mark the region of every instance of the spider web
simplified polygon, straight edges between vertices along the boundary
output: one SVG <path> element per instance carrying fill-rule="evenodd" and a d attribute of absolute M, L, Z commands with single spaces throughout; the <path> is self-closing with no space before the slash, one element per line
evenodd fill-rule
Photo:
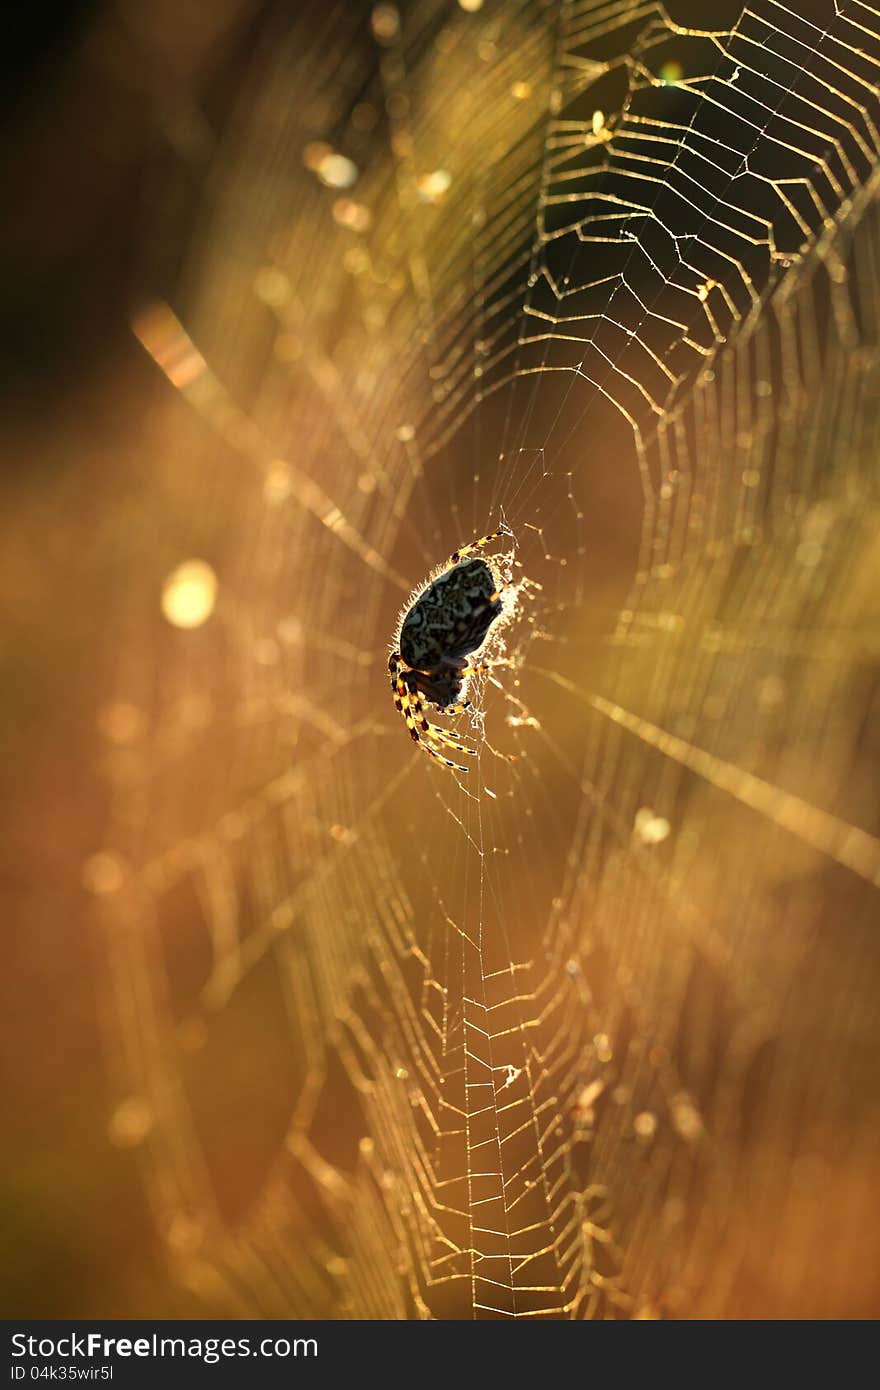
<path fill-rule="evenodd" d="M 124 566 L 116 686 L 101 707 L 113 811 L 90 873 L 106 963 L 113 1141 L 136 1148 L 172 1279 L 216 1314 L 345 1318 L 826 1316 L 875 1309 L 876 1080 L 877 742 L 878 149 L 880 12 L 855 0 L 816 4 L 476 3 L 420 2 L 269 15 L 236 111 L 212 157 L 204 224 L 175 304 L 146 307 L 133 329 L 162 372 L 144 432 L 145 471 Z M 504 522 L 514 534 L 516 574 L 529 580 L 480 688 L 473 730 L 481 755 L 465 778 L 414 750 L 392 705 L 385 668 L 397 610 L 412 587 L 458 546 Z M 198 559 L 204 623 L 167 622 L 159 598 L 177 566 Z"/>

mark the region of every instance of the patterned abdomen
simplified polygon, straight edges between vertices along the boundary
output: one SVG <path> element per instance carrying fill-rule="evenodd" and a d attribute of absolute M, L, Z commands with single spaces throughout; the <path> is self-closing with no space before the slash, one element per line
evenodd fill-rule
<path fill-rule="evenodd" d="M 485 640 L 492 622 L 501 614 L 503 606 L 497 595 L 498 583 L 490 568 L 481 558 L 466 559 L 443 573 L 429 585 L 412 606 L 401 628 L 399 648 L 404 662 L 418 670 L 431 670 L 444 663 L 457 662 L 477 650 Z"/>

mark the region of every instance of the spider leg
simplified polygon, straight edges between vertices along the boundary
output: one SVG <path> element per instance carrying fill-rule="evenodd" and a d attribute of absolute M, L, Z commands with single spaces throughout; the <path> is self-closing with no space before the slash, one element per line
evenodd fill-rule
<path fill-rule="evenodd" d="M 424 713 L 424 709 L 420 699 L 413 699 L 413 693 L 409 684 L 400 673 L 400 657 L 395 651 L 389 659 L 393 697 L 396 709 L 404 718 L 411 736 L 416 743 L 421 741 L 420 735 L 416 726 L 417 722 L 425 737 L 432 737 L 434 733 L 434 726 L 430 725 Z M 453 747 L 463 747 L 457 742 L 449 738 Z"/>
<path fill-rule="evenodd" d="M 448 731 L 444 727 L 430 723 L 426 716 L 421 696 L 417 688 L 407 686 L 408 701 L 414 720 L 424 738 L 443 743 L 461 752 L 475 755 L 475 751 L 457 739 Z"/>
<path fill-rule="evenodd" d="M 421 740 L 416 726 L 411 707 L 409 688 L 402 676 L 398 676 L 395 694 L 395 704 L 399 711 L 403 715 L 411 737 L 417 743 Z"/>
<path fill-rule="evenodd" d="M 448 759 L 431 746 L 427 740 L 434 736 L 435 730 L 425 718 L 420 699 L 400 676 L 397 683 L 397 696 L 395 700 L 403 714 L 412 739 L 426 752 L 445 765 L 456 770 L 467 772 L 467 768 Z M 461 751 L 470 751 L 455 743 L 455 747 L 461 747 Z M 423 732 L 420 736 L 417 721 Z"/>
<path fill-rule="evenodd" d="M 503 531 L 497 531 L 488 534 L 473 542 L 463 546 L 452 554 L 449 560 L 449 565 L 455 565 L 462 559 L 474 553 L 507 533 Z"/>
<path fill-rule="evenodd" d="M 413 711 L 414 717 L 423 735 L 446 744 L 463 752 L 471 753 L 475 751 L 462 742 L 443 726 L 431 723 L 427 718 L 420 692 L 416 689 L 409 689 L 409 696 L 410 706 Z"/>
<path fill-rule="evenodd" d="M 391 686 L 395 706 L 399 714 L 406 718 L 405 699 L 407 691 L 405 684 L 399 674 L 399 659 L 397 653 L 393 653 L 389 661 L 389 670 L 391 674 Z"/>
<path fill-rule="evenodd" d="M 502 581 L 497 589 L 488 601 L 490 604 L 500 600 L 509 589 L 517 593 L 543 589 L 541 585 L 525 576 L 516 580 L 510 579 Z"/>
<path fill-rule="evenodd" d="M 424 736 L 429 737 L 435 741 L 440 742 L 461 752 L 476 756 L 476 750 L 461 742 L 441 726 L 435 725 L 425 721 L 428 731 Z"/>
<path fill-rule="evenodd" d="M 461 743 L 443 731 L 438 730 L 437 726 L 429 725 L 430 732 L 422 737 L 430 738 L 433 742 L 444 745 L 462 753 L 473 756 L 477 755 L 475 750 Z"/>
<path fill-rule="evenodd" d="M 399 691 L 395 687 L 393 695 L 395 706 L 399 714 L 406 717 L 406 712 L 404 702 L 401 697 Z"/>
<path fill-rule="evenodd" d="M 454 762 L 440 754 L 427 743 L 420 741 L 419 747 L 443 764 L 446 767 L 467 773 L 468 768 Z"/>

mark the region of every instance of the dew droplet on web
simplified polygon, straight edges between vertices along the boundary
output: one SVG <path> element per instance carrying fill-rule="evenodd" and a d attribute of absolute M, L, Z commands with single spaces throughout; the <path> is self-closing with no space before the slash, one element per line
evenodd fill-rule
<path fill-rule="evenodd" d="M 194 629 L 204 624 L 213 612 L 217 594 L 217 577 L 212 567 L 203 560 L 193 559 L 183 563 L 173 570 L 164 583 L 161 596 L 161 609 L 168 622 L 181 629 Z"/>
<path fill-rule="evenodd" d="M 669 836 L 671 829 L 669 822 L 666 818 L 658 815 L 651 809 L 647 807 L 642 807 L 637 811 L 634 822 L 633 831 L 634 838 L 638 839 L 643 845 L 650 846 L 662 843 Z"/>
<path fill-rule="evenodd" d="M 108 1126 L 108 1135 L 111 1143 L 120 1148 L 133 1148 L 142 1143 L 153 1127 L 155 1120 L 153 1111 L 147 1100 L 143 1096 L 132 1095 L 121 1101 L 111 1116 Z"/>
<path fill-rule="evenodd" d="M 127 872 L 125 860 L 117 853 L 110 851 L 101 851 L 90 856 L 85 862 L 82 869 L 81 880 L 86 890 L 98 897 L 107 897 L 119 891 L 125 883 Z"/>
<path fill-rule="evenodd" d="M 137 705 L 124 701 L 115 701 L 101 707 L 98 713 L 97 722 L 99 731 L 109 742 L 120 745 L 132 744 L 140 740 L 145 734 L 147 723 L 145 714 Z"/>

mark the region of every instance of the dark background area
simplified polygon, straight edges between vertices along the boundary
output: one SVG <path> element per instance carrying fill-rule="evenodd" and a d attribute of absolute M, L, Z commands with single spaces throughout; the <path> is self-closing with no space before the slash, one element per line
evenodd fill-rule
<path fill-rule="evenodd" d="M 102 640 L 95 623 L 115 538 L 107 522 L 108 480 L 111 503 L 123 504 L 132 480 L 117 466 L 137 426 L 154 370 L 130 334 L 130 315 L 144 279 L 160 293 L 173 285 L 197 209 L 213 136 L 222 126 L 263 10 L 251 0 L 230 0 L 204 8 L 77 2 L 21 11 L 3 43 L 0 154 L 7 182 L 1 233 L 0 376 L 2 709 L 0 729 L 7 793 L 0 873 L 4 952 L 0 1004 L 4 1027 L 2 1072 L 8 1136 L 2 1157 L 2 1309 L 5 1316 L 120 1316 L 147 1305 L 158 1315 L 187 1312 L 179 1297 L 171 1301 L 157 1262 L 153 1285 L 144 1252 L 156 1248 L 144 1194 L 132 1157 L 107 1143 L 108 1098 L 97 1081 L 103 1070 L 98 966 L 78 889 L 81 864 L 98 839 L 104 810 L 92 791 L 97 754 L 94 724 Z"/>

